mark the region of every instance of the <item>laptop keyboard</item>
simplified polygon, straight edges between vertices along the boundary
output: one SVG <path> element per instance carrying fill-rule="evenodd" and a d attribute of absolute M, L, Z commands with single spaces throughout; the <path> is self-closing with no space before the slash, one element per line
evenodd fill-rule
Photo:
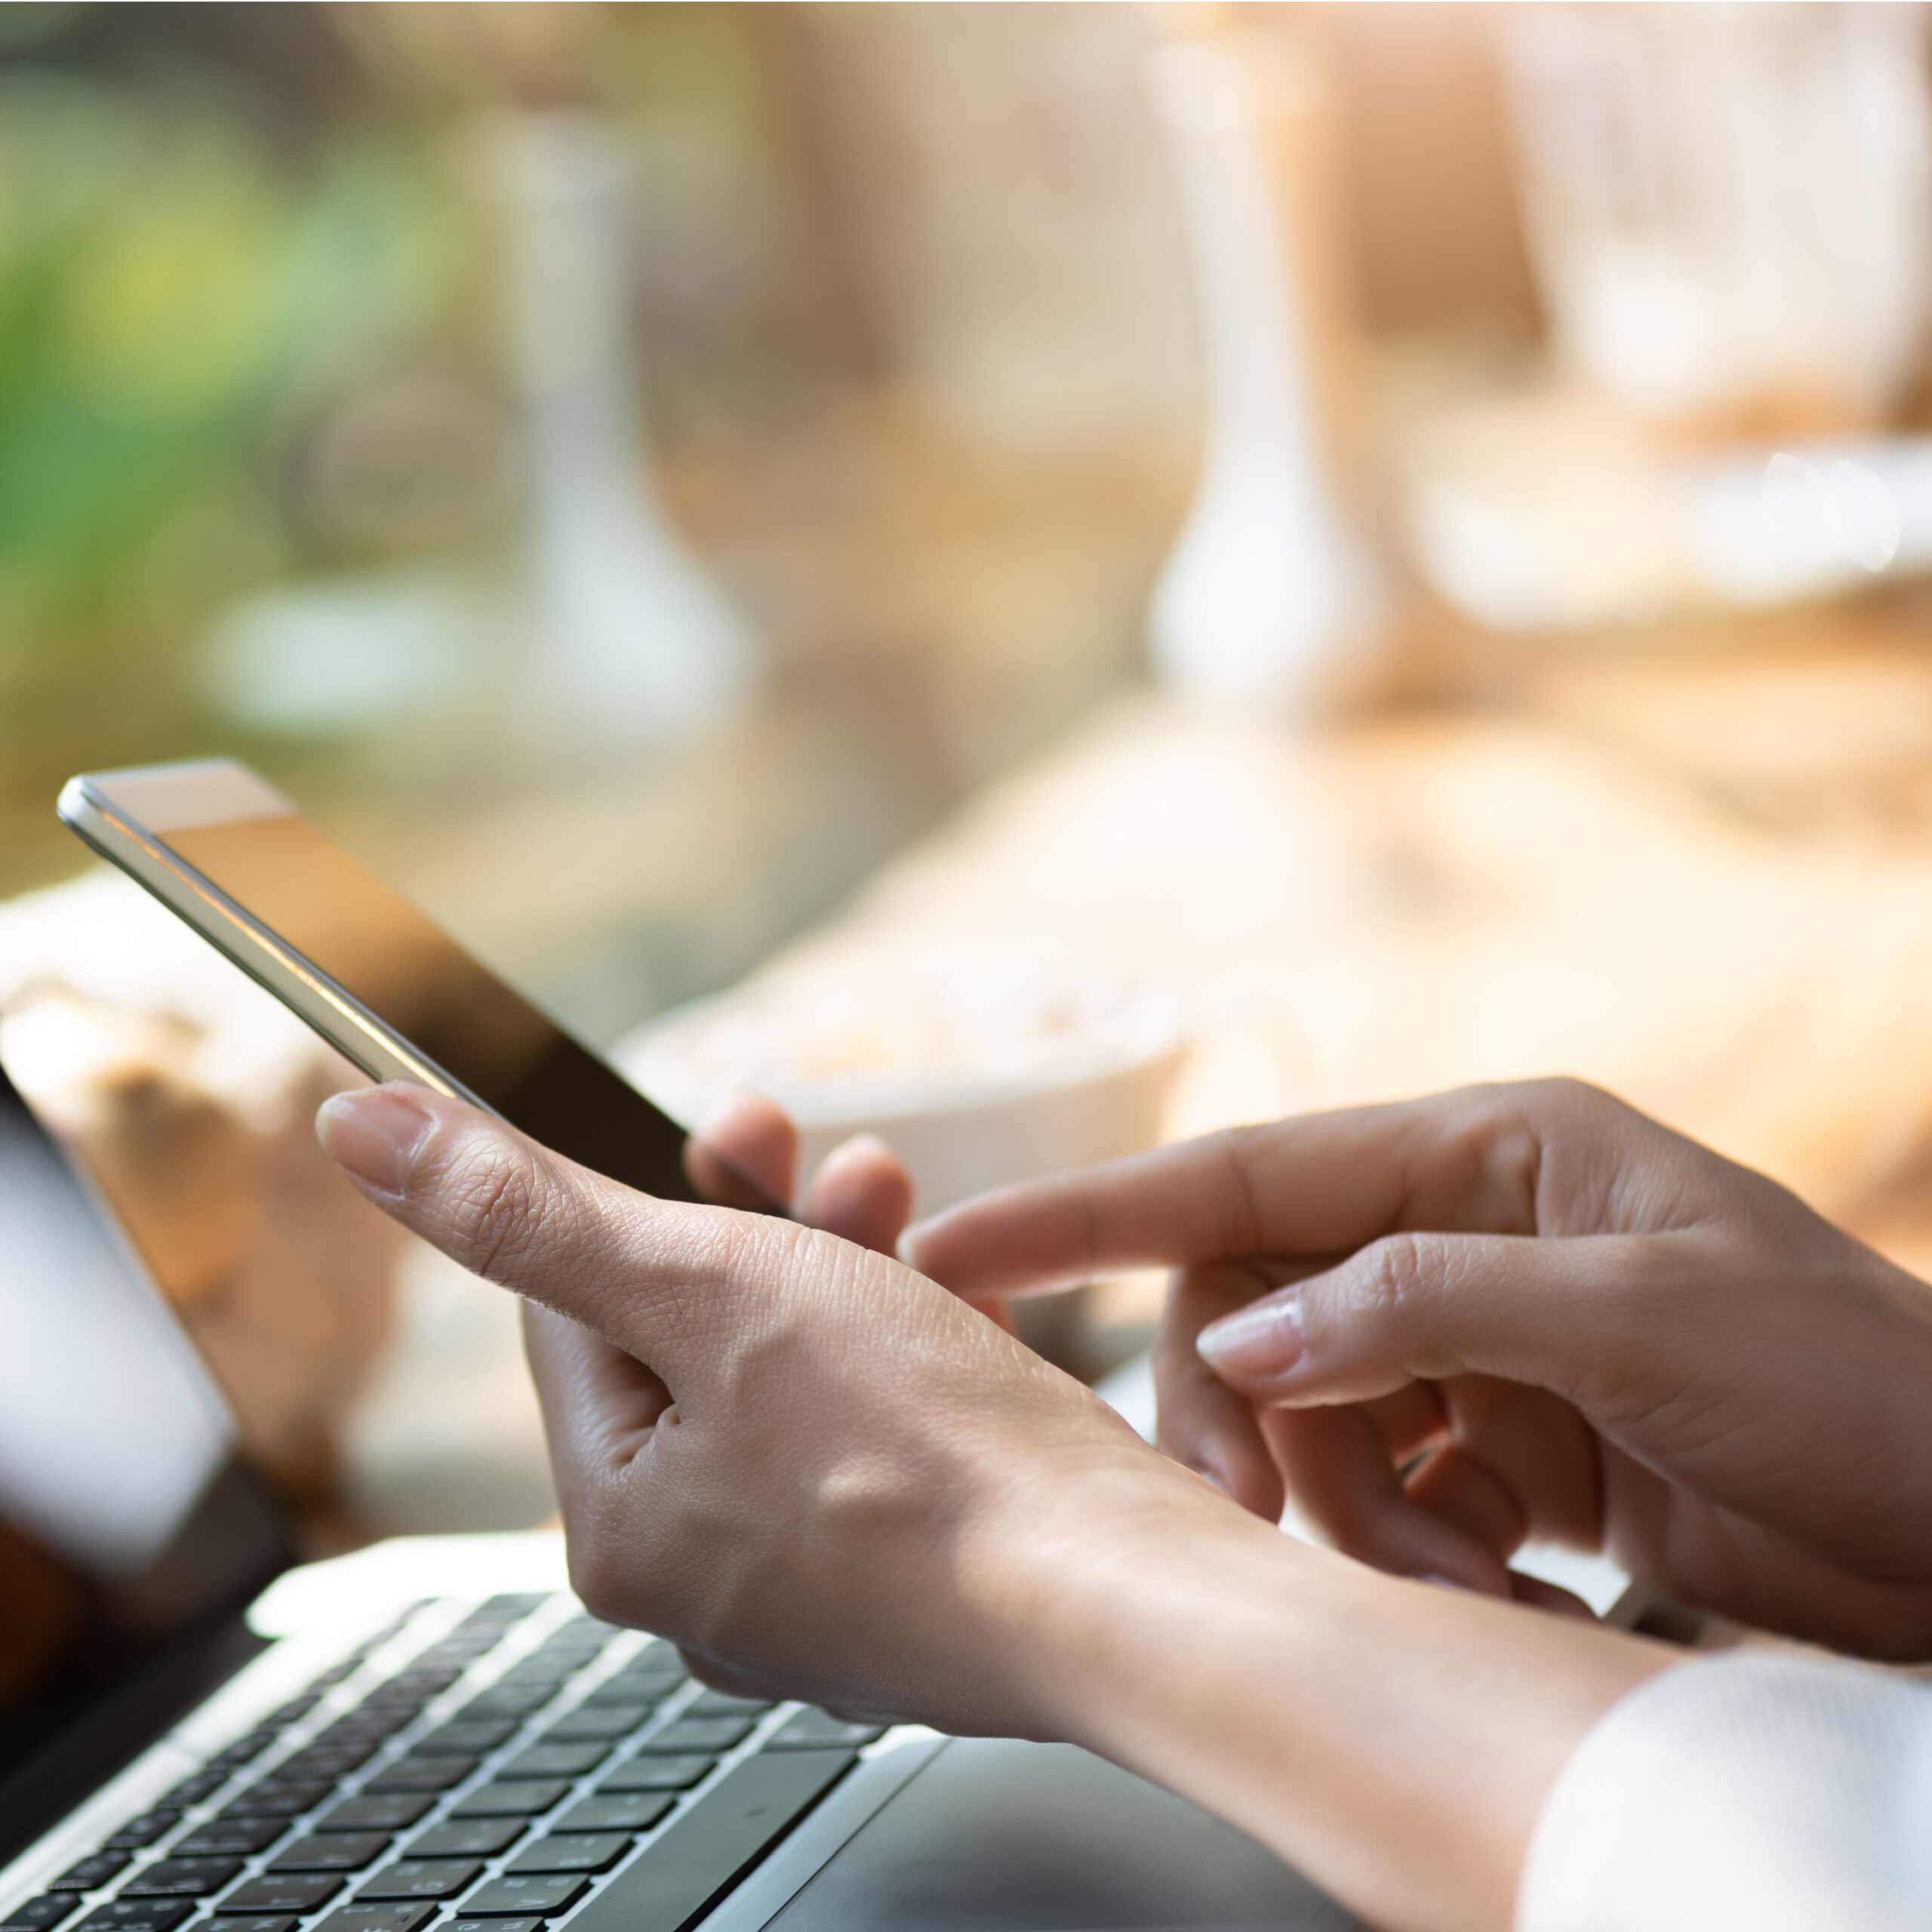
<path fill-rule="evenodd" d="M 672 1647 L 589 1617 L 568 1596 L 499 1595 L 468 1611 L 444 1602 L 418 1605 L 353 1652 L 0 1921 L 0 1932 L 542 1932 L 566 1918 L 586 1932 L 679 1932 L 703 1915 L 848 1770 L 881 1728 L 848 1724 L 808 1706 L 773 1705 L 710 1692 L 688 1678 Z"/>

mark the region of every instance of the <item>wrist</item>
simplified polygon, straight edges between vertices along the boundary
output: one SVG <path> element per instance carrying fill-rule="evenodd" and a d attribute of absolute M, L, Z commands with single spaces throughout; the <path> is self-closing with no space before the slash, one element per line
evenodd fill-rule
<path fill-rule="evenodd" d="M 1303 1549 L 1181 1466 L 1138 1444 L 1125 1455 L 1017 1500 L 1014 1515 L 1024 1531 L 998 1543 L 994 1617 L 1020 1693 L 1038 1715 L 1038 1734 L 1078 1744 L 1124 1763 L 1135 1757 L 1134 1736 L 1161 1702 L 1148 1694 L 1155 1680 L 1187 1673 L 1198 1658 L 1216 1654 L 1232 1601 L 1257 1591 L 1265 1575 L 1278 1586 Z"/>
<path fill-rule="evenodd" d="M 1614 1632 L 1454 1590 L 1392 1578 L 1286 1537 L 1171 1463 L 1113 1469 L 1066 1500 L 1061 1527 L 1032 1542 L 1006 1575 L 1002 1620 L 1013 1635 L 1016 1684 L 1041 1734 L 1077 1743 L 1189 1798 L 1251 1832 L 1374 1922 L 1436 1932 L 1508 1924 L 1521 1863 L 1544 1798 L 1572 1749 L 1624 1692 L 1672 1660 L 1670 1654 Z"/>

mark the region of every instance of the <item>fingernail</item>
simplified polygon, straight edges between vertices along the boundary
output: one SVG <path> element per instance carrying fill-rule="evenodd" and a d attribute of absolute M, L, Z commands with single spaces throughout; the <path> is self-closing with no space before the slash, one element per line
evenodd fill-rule
<path fill-rule="evenodd" d="M 1208 1326 L 1197 1336 L 1197 1352 L 1218 1371 L 1232 1371 L 1246 1374 L 1279 1374 L 1292 1367 L 1303 1355 L 1303 1343 L 1299 1300 L 1292 1297 L 1255 1303 Z"/>
<path fill-rule="evenodd" d="M 404 1192 L 416 1158 L 435 1123 L 429 1112 L 398 1087 L 387 1086 L 355 1090 L 334 1096 L 321 1106 L 316 1117 L 317 1134 L 326 1152 L 349 1174 L 374 1192 L 398 1197 Z"/>

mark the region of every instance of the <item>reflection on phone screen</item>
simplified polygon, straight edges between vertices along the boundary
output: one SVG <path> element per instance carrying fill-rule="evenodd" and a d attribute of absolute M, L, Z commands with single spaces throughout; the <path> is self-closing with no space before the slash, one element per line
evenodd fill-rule
<path fill-rule="evenodd" d="M 611 1068 L 469 955 L 413 906 L 341 852 L 301 817 L 287 814 L 174 830 L 159 835 L 162 842 L 474 1095 L 541 1143 L 613 1179 L 663 1198 L 698 1198 L 683 1163 L 686 1131 L 650 1103 Z"/>

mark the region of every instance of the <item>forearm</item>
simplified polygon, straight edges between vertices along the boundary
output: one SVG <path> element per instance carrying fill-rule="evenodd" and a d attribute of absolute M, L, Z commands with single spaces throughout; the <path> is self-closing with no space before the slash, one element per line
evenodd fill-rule
<path fill-rule="evenodd" d="M 1063 1582 L 1043 1611 L 1043 1694 L 1054 1699 L 1064 1734 L 1200 1802 L 1267 1843 L 1357 1911 L 1396 1932 L 1499 1932 L 1509 1924 L 1521 1861 L 1543 1801 L 1571 1750 L 1623 1692 L 1671 1662 L 1669 1653 L 1620 1634 L 1438 1587 L 1390 1579 L 1286 1538 L 1207 1494 L 1133 1500 L 1084 1561 L 1077 1587 Z"/>

